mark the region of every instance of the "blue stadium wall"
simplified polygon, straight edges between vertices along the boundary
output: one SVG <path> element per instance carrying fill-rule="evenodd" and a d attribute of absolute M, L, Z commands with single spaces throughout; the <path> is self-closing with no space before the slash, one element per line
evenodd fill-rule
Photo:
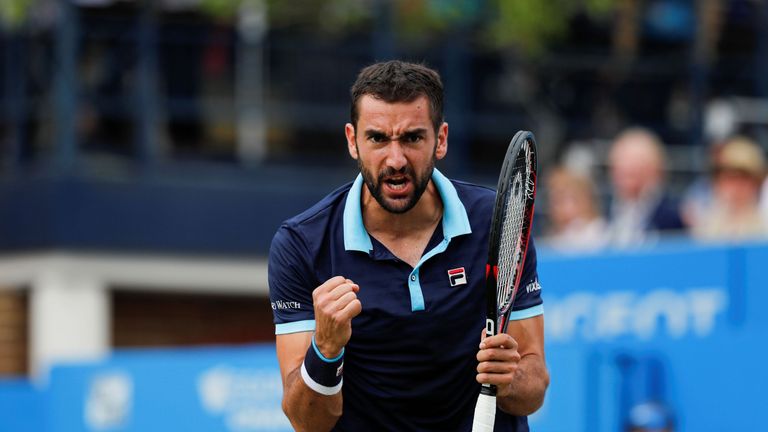
<path fill-rule="evenodd" d="M 630 408 L 644 401 L 658 401 L 674 414 L 678 431 L 753 431 L 762 428 L 758 420 L 766 400 L 762 392 L 768 385 L 766 367 L 768 316 L 763 310 L 768 304 L 768 244 L 705 246 L 686 243 L 668 243 L 652 249 L 568 257 L 541 251 L 540 274 L 544 288 L 548 364 L 553 378 L 544 407 L 530 419 L 533 431 L 621 431 Z M 44 386 L 20 381 L 0 382 L 0 431 L 68 432 L 73 431 L 286 431 L 291 429 L 280 411 L 280 382 L 273 345 L 230 348 L 119 351 L 97 363 L 57 366 Z"/>

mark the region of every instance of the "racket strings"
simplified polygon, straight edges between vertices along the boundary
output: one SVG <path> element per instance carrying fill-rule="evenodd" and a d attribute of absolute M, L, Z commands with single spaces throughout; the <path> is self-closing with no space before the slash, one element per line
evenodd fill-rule
<path fill-rule="evenodd" d="M 526 198 L 530 189 L 529 180 L 531 176 L 528 160 L 530 154 L 528 146 L 526 146 L 525 157 L 521 157 L 516 160 L 516 166 L 514 172 L 518 173 L 512 178 L 507 190 L 507 201 L 504 212 L 499 250 L 497 285 L 497 303 L 499 311 L 503 314 L 512 306 L 515 285 L 522 267 L 523 251 L 523 230 L 526 214 Z"/>

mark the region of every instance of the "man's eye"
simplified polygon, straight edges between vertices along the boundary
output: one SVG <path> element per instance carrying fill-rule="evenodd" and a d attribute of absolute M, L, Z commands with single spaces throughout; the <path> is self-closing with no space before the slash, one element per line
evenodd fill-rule
<path fill-rule="evenodd" d="M 410 143 L 416 143 L 422 140 L 423 136 L 419 134 L 407 134 L 405 135 L 404 135 L 402 140 L 405 142 Z"/>
<path fill-rule="evenodd" d="M 388 141 L 388 138 L 383 134 L 373 134 L 369 136 L 370 140 L 376 143 L 383 143 Z"/>

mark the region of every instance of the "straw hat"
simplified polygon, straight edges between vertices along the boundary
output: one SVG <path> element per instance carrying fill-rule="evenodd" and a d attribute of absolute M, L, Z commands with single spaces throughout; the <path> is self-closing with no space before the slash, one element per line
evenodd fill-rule
<path fill-rule="evenodd" d="M 757 178 L 762 178 L 765 174 L 765 158 L 762 149 L 750 139 L 742 137 L 736 137 L 724 144 L 716 158 L 714 169 L 717 171 L 738 171 Z"/>

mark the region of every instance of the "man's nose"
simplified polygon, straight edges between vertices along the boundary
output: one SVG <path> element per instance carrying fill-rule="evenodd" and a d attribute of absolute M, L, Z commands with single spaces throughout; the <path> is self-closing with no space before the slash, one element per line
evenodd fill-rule
<path fill-rule="evenodd" d="M 387 166 L 395 170 L 399 170 L 405 167 L 407 162 L 403 149 L 400 143 L 396 140 L 392 140 L 389 145 L 386 162 Z"/>

